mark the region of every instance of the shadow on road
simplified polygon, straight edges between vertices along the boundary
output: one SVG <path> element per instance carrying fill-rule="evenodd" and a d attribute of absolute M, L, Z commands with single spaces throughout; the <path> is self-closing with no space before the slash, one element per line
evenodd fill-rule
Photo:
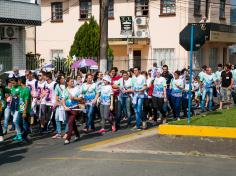
<path fill-rule="evenodd" d="M 17 162 L 23 159 L 25 157 L 23 156 L 22 155 L 22 154 L 27 152 L 27 149 L 25 148 L 21 149 L 18 149 L 5 152 L 0 154 L 0 166 L 6 164 Z"/>

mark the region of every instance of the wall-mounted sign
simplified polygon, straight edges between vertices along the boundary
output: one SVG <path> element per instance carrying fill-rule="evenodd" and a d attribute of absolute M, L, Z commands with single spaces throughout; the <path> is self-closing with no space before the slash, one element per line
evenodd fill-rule
<path fill-rule="evenodd" d="M 133 23 L 132 16 L 120 16 L 121 28 L 121 35 L 132 36 L 133 30 Z"/>

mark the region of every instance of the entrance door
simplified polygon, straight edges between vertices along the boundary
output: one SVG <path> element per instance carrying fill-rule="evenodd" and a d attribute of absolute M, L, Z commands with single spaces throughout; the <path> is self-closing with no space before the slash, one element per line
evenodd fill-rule
<path fill-rule="evenodd" d="M 12 45 L 8 43 L 0 43 L 0 72 L 8 71 L 12 69 Z"/>
<path fill-rule="evenodd" d="M 141 50 L 134 50 L 133 53 L 133 65 L 134 67 L 138 67 L 141 68 Z"/>

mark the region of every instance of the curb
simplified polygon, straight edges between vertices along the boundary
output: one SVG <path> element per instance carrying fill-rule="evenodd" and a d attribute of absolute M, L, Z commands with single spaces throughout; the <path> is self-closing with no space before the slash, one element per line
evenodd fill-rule
<path fill-rule="evenodd" d="M 170 125 L 166 124 L 168 125 L 161 125 L 158 127 L 159 133 L 159 134 L 164 135 L 175 135 L 192 136 L 211 137 L 230 138 L 236 138 L 236 128 L 219 127 L 205 126 L 199 126 L 175 125 Z"/>

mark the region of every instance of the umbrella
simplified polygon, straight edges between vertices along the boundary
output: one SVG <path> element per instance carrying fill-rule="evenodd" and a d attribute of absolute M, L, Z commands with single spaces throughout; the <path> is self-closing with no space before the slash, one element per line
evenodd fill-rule
<path fill-rule="evenodd" d="M 82 59 L 80 60 L 79 60 L 73 63 L 72 68 L 73 69 L 86 67 L 90 67 L 98 64 L 93 60 L 91 59 Z"/>

